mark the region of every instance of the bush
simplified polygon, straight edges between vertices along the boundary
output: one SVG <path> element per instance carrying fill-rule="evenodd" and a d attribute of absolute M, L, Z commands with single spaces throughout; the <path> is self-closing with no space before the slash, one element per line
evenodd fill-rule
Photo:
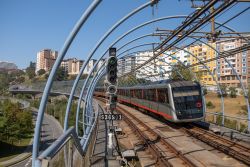
<path fill-rule="evenodd" d="M 203 90 L 203 94 L 206 95 L 207 93 L 207 88 L 204 88 Z"/>
<path fill-rule="evenodd" d="M 225 123 L 224 121 L 224 126 L 231 129 L 237 130 L 237 121 L 235 120 L 231 120 L 226 118 L 224 119 Z"/>
<path fill-rule="evenodd" d="M 36 73 L 40 76 L 46 73 L 47 72 L 43 69 L 41 69 Z"/>
<path fill-rule="evenodd" d="M 207 108 L 211 109 L 215 108 L 215 107 L 211 101 L 208 101 L 206 105 L 207 107 Z"/>
<path fill-rule="evenodd" d="M 231 87 L 229 88 L 230 94 L 231 99 L 232 98 L 236 98 L 237 95 L 237 91 L 235 87 Z"/>
<path fill-rule="evenodd" d="M 240 127 L 239 131 L 242 132 L 246 132 L 247 130 L 247 125 L 242 123 L 240 123 Z"/>
<path fill-rule="evenodd" d="M 222 85 L 220 86 L 222 94 L 223 97 L 227 97 L 228 93 L 227 92 L 227 86 L 226 85 Z M 220 96 L 221 98 L 221 95 L 219 91 L 217 93 L 219 98 Z"/>

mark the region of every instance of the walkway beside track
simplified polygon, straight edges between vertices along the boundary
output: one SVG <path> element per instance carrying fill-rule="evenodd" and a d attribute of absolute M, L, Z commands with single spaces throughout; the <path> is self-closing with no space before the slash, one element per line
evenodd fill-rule
<path fill-rule="evenodd" d="M 103 167 L 107 166 L 107 161 L 106 157 L 107 153 L 107 140 L 108 142 L 107 135 L 107 124 L 105 120 L 101 120 L 99 115 L 97 126 L 96 138 L 93 153 L 91 159 L 91 166 L 94 167 Z M 98 113 L 101 114 L 103 113 Z"/>

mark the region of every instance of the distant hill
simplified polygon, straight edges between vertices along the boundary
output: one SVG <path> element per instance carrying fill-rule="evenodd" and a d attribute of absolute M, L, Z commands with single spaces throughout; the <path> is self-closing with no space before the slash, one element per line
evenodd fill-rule
<path fill-rule="evenodd" d="M 16 64 L 9 62 L 0 61 L 0 70 L 8 70 L 6 71 L 13 70 L 17 70 L 18 68 L 16 65 Z"/>

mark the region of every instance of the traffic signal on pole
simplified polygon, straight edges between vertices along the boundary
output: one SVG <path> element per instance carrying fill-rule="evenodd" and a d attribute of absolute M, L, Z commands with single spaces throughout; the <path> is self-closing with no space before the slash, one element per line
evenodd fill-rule
<path fill-rule="evenodd" d="M 117 63 L 116 52 L 116 48 L 110 48 L 109 51 L 109 55 L 110 57 L 108 58 L 107 65 L 107 80 L 111 85 L 115 85 L 117 80 Z"/>

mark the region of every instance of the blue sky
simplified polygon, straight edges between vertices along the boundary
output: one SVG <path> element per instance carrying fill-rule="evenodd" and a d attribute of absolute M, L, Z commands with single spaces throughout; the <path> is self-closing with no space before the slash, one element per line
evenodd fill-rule
<path fill-rule="evenodd" d="M 90 0 L 36 0 L 0 0 L 0 61 L 8 61 L 16 63 L 20 69 L 27 67 L 30 61 L 36 61 L 36 53 L 40 50 L 47 48 L 59 51 L 68 35 L 79 18 L 84 11 L 92 1 Z M 74 41 L 65 58 L 71 57 L 75 57 L 79 59 L 85 59 L 89 52 L 92 50 L 96 43 L 108 29 L 122 17 L 135 8 L 147 2 L 146 0 L 104 0 L 98 7 L 82 29 Z M 146 21 L 163 16 L 178 15 L 187 15 L 195 9 L 190 9 L 191 3 L 186 0 L 161 0 L 158 5 L 157 9 L 148 8 L 139 13 L 126 22 L 109 37 L 97 51 L 94 58 L 96 58 L 118 37 L 130 29 Z M 153 24 L 134 33 L 116 46 L 120 46 L 128 40 L 144 34 L 150 33 L 157 28 L 173 29 L 181 23 L 182 19 L 175 19 Z M 227 24 L 238 31 L 244 32 L 250 30 L 249 11 Z M 234 14 L 244 9 L 250 5 L 249 3 L 245 3 L 236 5 L 226 13 L 216 20 L 222 22 Z M 157 39 L 148 38 L 143 41 L 137 42 L 137 44 L 160 41 Z"/>

